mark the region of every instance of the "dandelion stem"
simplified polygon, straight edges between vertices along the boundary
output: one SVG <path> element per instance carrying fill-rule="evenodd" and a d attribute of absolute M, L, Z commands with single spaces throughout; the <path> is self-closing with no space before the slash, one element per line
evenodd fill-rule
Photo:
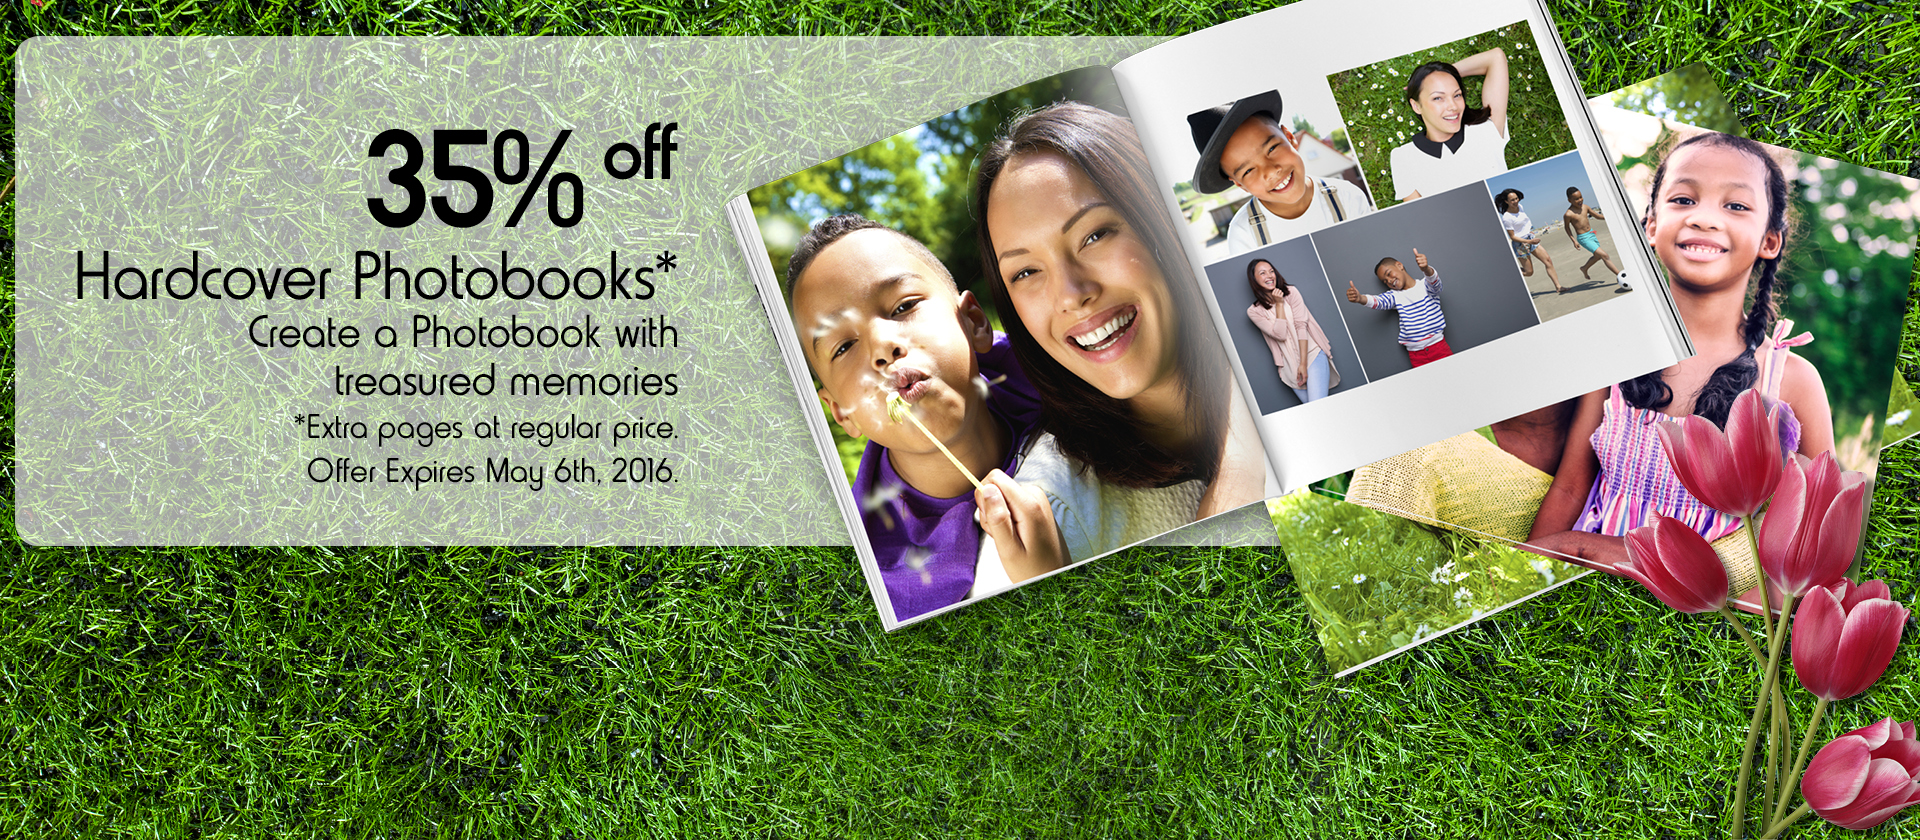
<path fill-rule="evenodd" d="M 894 394 L 888 397 L 888 412 L 896 420 L 902 415 L 909 419 L 968 480 L 977 490 L 983 485 L 958 458 L 935 436 L 930 432 L 898 395 Z"/>

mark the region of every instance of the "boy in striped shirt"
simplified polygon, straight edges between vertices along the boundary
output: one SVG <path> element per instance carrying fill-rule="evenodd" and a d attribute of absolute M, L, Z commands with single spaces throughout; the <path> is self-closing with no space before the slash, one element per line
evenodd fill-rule
<path fill-rule="evenodd" d="M 1346 295 L 1348 300 L 1378 310 L 1399 310 L 1398 342 L 1407 349 L 1412 366 L 1417 367 L 1453 355 L 1444 338 L 1445 318 L 1438 298 L 1442 281 L 1425 256 L 1414 249 L 1416 264 L 1426 277 L 1419 283 L 1406 271 L 1403 263 L 1392 257 L 1385 257 L 1376 266 L 1375 275 L 1390 291 L 1385 294 L 1373 295 L 1359 293 L 1351 280 Z"/>

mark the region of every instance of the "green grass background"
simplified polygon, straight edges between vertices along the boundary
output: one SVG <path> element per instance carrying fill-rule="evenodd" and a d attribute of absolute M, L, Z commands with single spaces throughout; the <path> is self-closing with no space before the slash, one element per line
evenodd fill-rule
<path fill-rule="evenodd" d="M 1178 836 L 1235 837 L 1702 836 L 1720 833 L 1752 690 L 1747 656 L 1714 620 L 1675 615 L 1619 580 L 1588 578 L 1346 679 L 1332 680 L 1283 556 L 1267 550 L 1142 549 L 886 637 L 845 550 L 39 549 L 18 543 L 8 508 L 0 593 L 0 837 Z M 1920 2 L 1555 3 L 1551 4 L 1586 90 L 1603 92 L 1696 60 L 1710 64 L 1755 138 L 1915 176 Z M 1078 5 L 704 2 L 657 6 L 573 2 L 278 3 L 90 4 L 56 0 L 5 9 L 9 46 L 30 34 L 1179 34 L 1265 8 L 1249 4 Z M 1920 523 L 1920 488 L 1911 441 L 1884 455 L 1864 567 L 1911 602 L 1920 589 L 1911 551 Z M 1911 639 L 1879 686 L 1830 710 L 1829 733 L 1920 710 Z M 4 262 L 1 366 L 13 378 L 12 263 Z M 1920 327 L 1908 319 L 1901 373 L 1913 378 Z M 11 465 L 11 391 L 0 397 L 3 459 Z M 1880 836 L 1915 836 L 1915 819 L 1899 817 Z M 1797 836 L 1840 836 L 1817 824 Z"/>

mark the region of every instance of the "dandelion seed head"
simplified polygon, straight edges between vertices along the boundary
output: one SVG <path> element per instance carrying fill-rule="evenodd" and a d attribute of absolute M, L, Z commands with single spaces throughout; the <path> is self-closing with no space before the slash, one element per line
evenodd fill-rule
<path fill-rule="evenodd" d="M 889 531 L 895 529 L 896 524 L 890 512 L 891 504 L 903 495 L 903 484 L 876 484 L 859 500 L 863 512 L 870 513 L 878 511 L 883 525 Z"/>
<path fill-rule="evenodd" d="M 858 313 L 850 307 L 836 312 L 822 313 L 816 318 L 809 338 L 817 340 L 841 324 L 858 319 Z"/>
<path fill-rule="evenodd" d="M 862 500 L 862 510 L 871 511 L 879 508 L 883 505 L 900 497 L 904 491 L 900 484 L 878 484 L 865 494 Z"/>
<path fill-rule="evenodd" d="M 906 554 L 904 560 L 908 567 L 919 573 L 922 585 L 931 585 L 932 579 L 931 571 L 926 567 L 932 554 L 925 549 L 916 547 L 909 550 Z"/>

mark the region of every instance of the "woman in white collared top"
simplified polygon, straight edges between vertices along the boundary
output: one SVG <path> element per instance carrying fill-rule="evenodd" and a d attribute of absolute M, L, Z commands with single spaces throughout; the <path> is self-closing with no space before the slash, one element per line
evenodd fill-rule
<path fill-rule="evenodd" d="M 1496 48 L 1472 55 L 1455 64 L 1434 61 L 1419 67 L 1410 75 L 1405 91 L 1410 107 L 1422 118 L 1423 130 L 1391 152 L 1390 161 L 1394 195 L 1404 202 L 1478 181 L 1508 171 L 1504 152 L 1509 139 L 1508 125 L 1509 75 L 1508 62 L 1503 50 Z M 1463 91 L 1463 76 L 1484 75 L 1481 108 L 1469 108 Z"/>

